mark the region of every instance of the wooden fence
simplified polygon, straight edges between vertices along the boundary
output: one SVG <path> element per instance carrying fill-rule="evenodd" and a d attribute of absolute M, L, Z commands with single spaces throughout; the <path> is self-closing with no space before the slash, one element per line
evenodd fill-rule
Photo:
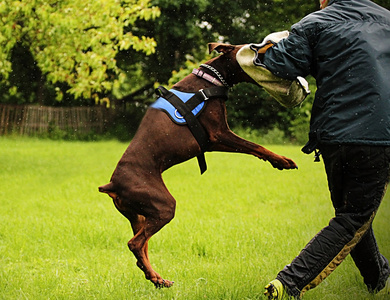
<path fill-rule="evenodd" d="M 5 135 L 13 133 L 24 135 L 33 135 L 46 133 L 55 128 L 62 130 L 75 132 L 83 134 L 94 133 L 103 133 L 109 114 L 109 109 L 101 106 L 91 107 L 52 107 L 29 105 L 10 105 L 0 104 L 0 135 Z"/>

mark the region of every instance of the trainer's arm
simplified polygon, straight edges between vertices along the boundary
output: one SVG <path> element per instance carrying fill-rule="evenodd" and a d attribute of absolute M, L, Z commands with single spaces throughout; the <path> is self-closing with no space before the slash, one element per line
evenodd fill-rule
<path fill-rule="evenodd" d="M 305 77 L 311 73 L 311 68 L 312 52 L 308 40 L 303 32 L 299 30 L 299 25 L 294 25 L 289 36 L 287 38 L 280 41 L 274 46 L 268 49 L 264 55 L 263 62 L 270 71 L 275 75 L 285 79 L 294 80 L 298 76 Z"/>

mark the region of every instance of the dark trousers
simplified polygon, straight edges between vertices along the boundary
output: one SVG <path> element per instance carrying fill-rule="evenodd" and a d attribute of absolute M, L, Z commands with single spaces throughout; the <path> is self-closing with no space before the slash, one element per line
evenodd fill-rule
<path fill-rule="evenodd" d="M 321 230 L 306 246 L 296 258 L 279 273 L 277 277 L 285 286 L 291 296 L 300 297 L 308 290 L 315 287 L 320 283 L 350 254 L 364 279 L 365 283 L 370 291 L 375 292 L 383 288 L 390 273 L 389 262 L 379 251 L 372 227 L 372 223 L 386 190 L 389 181 L 390 167 L 390 147 L 353 145 L 322 145 L 320 148 L 325 165 L 332 202 L 335 209 L 335 217 L 330 220 L 329 225 Z"/>

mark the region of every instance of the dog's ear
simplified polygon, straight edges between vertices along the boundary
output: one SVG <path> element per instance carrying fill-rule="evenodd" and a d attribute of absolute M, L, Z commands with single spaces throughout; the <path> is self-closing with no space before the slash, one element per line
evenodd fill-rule
<path fill-rule="evenodd" d="M 218 53 L 222 53 L 221 52 L 225 54 L 231 52 L 235 47 L 233 45 L 220 43 L 209 43 L 208 45 L 209 49 L 209 53 L 210 53 L 214 50 L 218 52 Z"/>

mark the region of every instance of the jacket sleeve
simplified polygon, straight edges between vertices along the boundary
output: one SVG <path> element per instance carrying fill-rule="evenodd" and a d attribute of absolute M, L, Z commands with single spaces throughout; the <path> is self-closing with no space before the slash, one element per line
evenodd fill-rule
<path fill-rule="evenodd" d="M 305 77 L 311 73 L 312 50 L 310 46 L 310 42 L 304 32 L 299 23 L 293 25 L 290 35 L 287 38 L 282 40 L 274 46 L 267 50 L 264 56 L 264 65 L 275 75 L 282 78 L 293 80 L 298 76 Z"/>

